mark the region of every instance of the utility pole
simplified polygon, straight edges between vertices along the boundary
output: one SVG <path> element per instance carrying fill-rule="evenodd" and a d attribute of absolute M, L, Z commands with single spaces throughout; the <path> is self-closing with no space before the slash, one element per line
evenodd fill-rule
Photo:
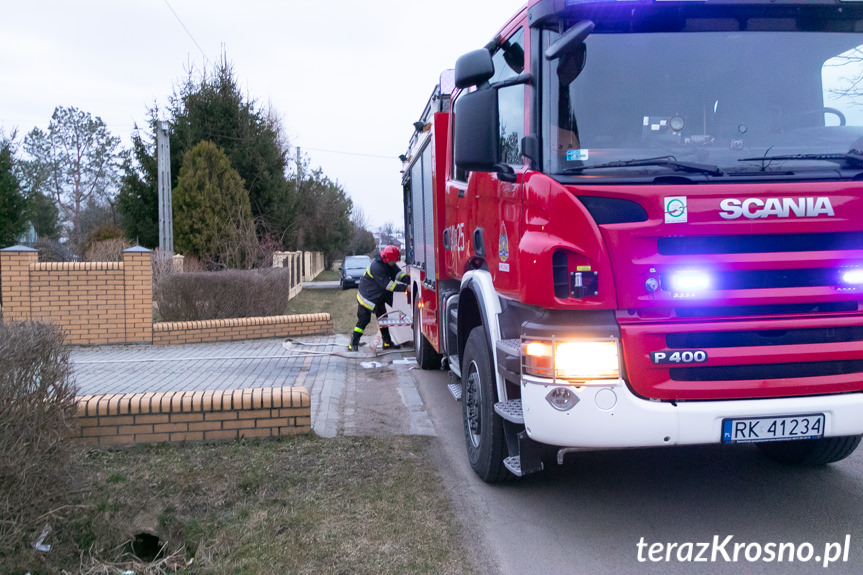
<path fill-rule="evenodd" d="M 157 124 L 156 134 L 157 138 L 158 187 L 159 237 L 159 246 L 161 250 L 169 255 L 173 255 L 173 233 L 171 175 L 170 163 L 169 122 L 160 120 Z"/>
<path fill-rule="evenodd" d="M 296 159 L 297 180 L 296 185 L 296 190 L 298 194 L 300 185 L 300 177 L 301 155 L 301 150 L 299 146 L 297 146 L 296 151 L 297 156 Z"/>

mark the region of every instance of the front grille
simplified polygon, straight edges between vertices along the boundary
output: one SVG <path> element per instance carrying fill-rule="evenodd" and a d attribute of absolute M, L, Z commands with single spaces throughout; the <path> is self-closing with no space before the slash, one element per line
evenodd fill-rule
<path fill-rule="evenodd" d="M 848 327 L 836 327 L 805 329 L 715 332 L 688 333 L 666 334 L 666 342 L 669 349 L 677 349 L 729 348 L 789 345 L 800 345 L 849 342 L 854 341 L 863 341 L 863 326 L 852 326 Z"/>
<path fill-rule="evenodd" d="M 669 255 L 743 254 L 750 253 L 770 253 L 793 252 L 863 250 L 863 232 L 836 232 L 834 233 L 782 234 L 666 237 L 658 238 L 658 250 L 660 254 Z"/>
<path fill-rule="evenodd" d="M 843 361 L 765 364 L 730 366 L 677 367 L 669 369 L 670 378 L 674 381 L 708 382 L 717 381 L 760 380 L 785 379 L 832 376 L 863 372 L 863 360 L 847 360 Z"/>
<path fill-rule="evenodd" d="M 859 309 L 856 301 L 841 302 L 769 305 L 729 306 L 705 306 L 683 307 L 675 309 L 676 316 L 681 318 L 732 317 L 760 316 L 794 314 L 813 314 L 845 312 L 855 312 Z"/>

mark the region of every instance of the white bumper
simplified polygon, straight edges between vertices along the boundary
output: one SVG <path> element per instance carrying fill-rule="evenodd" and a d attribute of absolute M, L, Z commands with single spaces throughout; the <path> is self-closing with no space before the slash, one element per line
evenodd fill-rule
<path fill-rule="evenodd" d="M 558 411 L 544 399 L 554 386 L 533 378 L 522 377 L 522 406 L 526 430 L 534 441 L 564 447 L 615 448 L 719 443 L 721 439 L 722 420 L 728 418 L 787 416 L 820 413 L 825 414 L 825 436 L 863 435 L 863 392 L 824 396 L 744 400 L 680 402 L 676 405 L 666 402 L 644 400 L 633 395 L 622 381 L 610 386 L 573 388 L 580 401 L 568 411 Z"/>

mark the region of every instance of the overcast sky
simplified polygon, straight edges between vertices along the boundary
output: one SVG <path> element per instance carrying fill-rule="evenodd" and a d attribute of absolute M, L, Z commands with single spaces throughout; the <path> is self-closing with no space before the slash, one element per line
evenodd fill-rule
<path fill-rule="evenodd" d="M 389 221 L 403 227 L 398 154 L 404 153 L 413 128 L 442 70 L 453 67 L 458 55 L 483 46 L 524 5 L 524 0 L 437 0 L 433 2 L 330 0 L 245 1 L 207 0 L 32 0 L 5 3 L 0 21 L 0 128 L 8 135 L 17 127 L 20 139 L 35 126 L 46 129 L 55 106 L 73 106 L 101 118 L 126 145 L 134 124 L 146 126 L 146 109 L 156 101 L 162 106 L 191 65 L 199 70 L 206 57 L 210 67 L 224 49 L 242 89 L 264 106 L 272 106 L 281 117 L 292 146 L 300 146 L 312 163 L 341 184 L 375 227 Z"/>

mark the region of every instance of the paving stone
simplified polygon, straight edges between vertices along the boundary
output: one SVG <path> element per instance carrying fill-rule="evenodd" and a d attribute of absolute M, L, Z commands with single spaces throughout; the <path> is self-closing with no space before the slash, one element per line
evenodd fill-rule
<path fill-rule="evenodd" d="M 348 336 L 338 335 L 296 338 L 287 350 L 282 339 L 162 346 L 139 345 L 72 347 L 70 359 L 80 395 L 245 389 L 249 388 L 303 386 L 310 391 L 313 430 L 321 436 L 351 435 L 416 434 L 433 435 L 434 431 L 405 364 L 392 364 L 393 360 L 414 355 L 412 350 L 375 357 L 365 345 L 359 353 L 347 353 Z M 361 367 L 361 363 L 375 361 L 385 365 L 368 369 Z"/>

